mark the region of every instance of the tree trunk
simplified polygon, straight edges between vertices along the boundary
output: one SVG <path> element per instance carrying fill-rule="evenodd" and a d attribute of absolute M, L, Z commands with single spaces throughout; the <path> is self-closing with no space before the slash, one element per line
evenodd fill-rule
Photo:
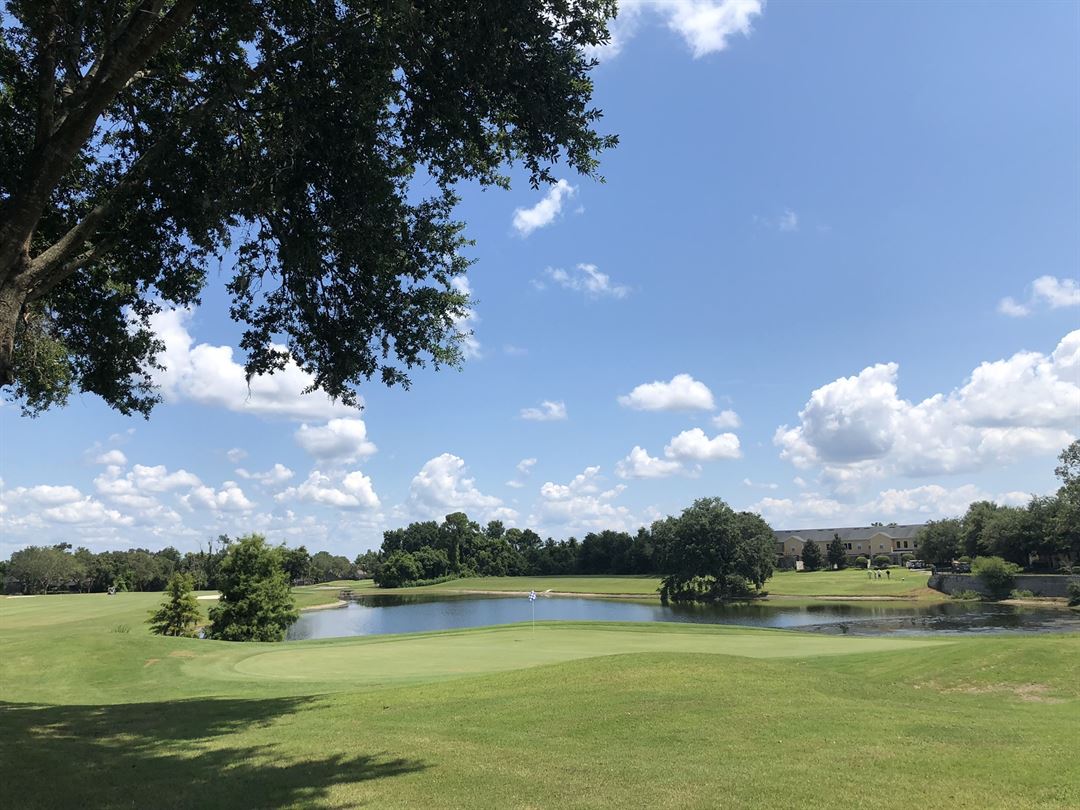
<path fill-rule="evenodd" d="M 19 276 L 17 274 L 0 287 L 0 386 L 7 386 L 14 383 L 14 346 L 16 330 L 25 300 L 26 291 L 22 287 Z"/>

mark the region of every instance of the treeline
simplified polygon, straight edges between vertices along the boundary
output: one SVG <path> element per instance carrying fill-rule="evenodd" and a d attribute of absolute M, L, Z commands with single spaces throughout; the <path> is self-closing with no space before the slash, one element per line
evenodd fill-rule
<path fill-rule="evenodd" d="M 378 585 L 390 588 L 468 576 L 563 575 L 576 574 L 658 574 L 655 546 L 650 530 L 643 527 L 634 536 L 626 532 L 607 530 L 586 534 L 580 542 L 574 536 L 565 540 L 543 539 L 532 529 L 506 528 L 500 520 L 491 521 L 482 526 L 462 512 L 449 514 L 442 522 L 431 521 L 415 522 L 405 527 L 386 531 L 380 550 L 361 555 L 355 562 L 366 572 L 371 574 Z"/>
<path fill-rule="evenodd" d="M 756 513 L 736 512 L 720 499 L 700 499 L 677 516 L 667 517 L 634 533 L 608 530 L 586 534 L 580 542 L 573 537 L 563 541 L 543 540 L 532 529 L 506 529 L 500 521 L 492 521 L 482 527 L 462 513 L 449 514 L 443 522 L 428 521 L 385 532 L 381 550 L 362 555 L 356 562 L 370 572 L 379 586 L 390 588 L 431 583 L 457 577 L 490 576 L 593 574 L 650 574 L 662 577 L 661 596 L 666 601 L 701 601 L 751 595 L 759 591 L 772 572 L 775 559 L 775 541 L 771 527 Z"/>
<path fill-rule="evenodd" d="M 216 590 L 221 587 L 221 564 L 236 541 L 224 534 L 207 542 L 207 547 L 198 551 L 182 553 L 170 546 L 160 550 L 133 549 L 95 553 L 83 547 L 73 549 L 69 543 L 46 546 L 31 546 L 14 552 L 8 562 L 0 562 L 0 578 L 7 593 L 103 592 L 112 588 L 118 591 L 163 591 L 173 574 L 189 575 L 195 589 Z M 281 546 L 281 558 L 283 567 L 292 585 L 358 578 L 362 572 L 348 558 L 322 551 L 310 555 L 304 546 L 292 549 Z"/>
<path fill-rule="evenodd" d="M 917 537 L 921 557 L 935 565 L 945 566 L 960 558 L 997 557 L 1029 569 L 1070 567 L 1080 562 L 1080 441 L 1075 441 L 1059 455 L 1055 472 L 1062 485 L 1053 496 L 1033 497 L 1026 506 L 1011 507 L 988 501 L 973 502 L 963 516 L 928 522 Z"/>

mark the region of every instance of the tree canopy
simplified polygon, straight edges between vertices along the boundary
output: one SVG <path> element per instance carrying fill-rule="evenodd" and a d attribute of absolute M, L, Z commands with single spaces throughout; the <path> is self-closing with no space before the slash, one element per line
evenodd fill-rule
<path fill-rule="evenodd" d="M 407 386 L 409 368 L 456 363 L 461 359 L 459 322 L 469 302 L 454 281 L 468 266 L 463 225 L 452 217 L 460 181 L 508 187 L 507 166 L 521 164 L 534 187 L 552 182 L 555 163 L 598 178 L 598 155 L 617 139 L 598 132 L 587 48 L 606 42 L 615 0 L 525 0 L 476 4 L 437 0 L 413 4 L 362 0 L 129 0 L 94 4 L 76 0 L 7 0 L 0 22 L 0 382 L 29 414 L 65 402 L 72 390 L 92 392 L 123 413 L 149 413 L 158 397 L 152 379 L 162 347 L 151 320 L 162 308 L 195 306 L 209 271 L 231 254 L 231 316 L 242 325 L 248 376 L 273 372 L 293 360 L 313 377 L 313 386 L 351 405 L 356 384 L 367 379 Z"/>
<path fill-rule="evenodd" d="M 754 588 L 761 588 L 772 572 L 775 558 L 775 540 L 771 528 L 759 515 L 746 512 L 736 513 L 720 498 L 701 498 L 677 516 L 658 521 L 652 525 L 652 538 L 655 545 L 659 571 L 662 575 L 661 596 L 663 600 L 686 601 L 708 601 L 726 597 L 746 595 Z"/>
<path fill-rule="evenodd" d="M 209 612 L 211 623 L 208 637 L 230 641 L 282 641 L 287 629 L 298 617 L 283 563 L 284 552 L 281 548 L 268 546 L 261 535 L 252 534 L 231 544 L 219 568 L 219 587 L 221 594 L 218 602 Z"/>

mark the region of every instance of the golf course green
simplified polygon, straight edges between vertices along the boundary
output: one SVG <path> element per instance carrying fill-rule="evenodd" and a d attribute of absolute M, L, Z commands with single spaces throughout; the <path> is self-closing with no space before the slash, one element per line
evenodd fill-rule
<path fill-rule="evenodd" d="M 281 644 L 233 643 L 152 636 L 143 624 L 160 593 L 0 598 L 0 789 L 4 806 L 33 808 L 226 807 L 770 807 L 1074 807 L 1080 804 L 1080 764 L 1074 754 L 1080 717 L 1080 635 L 919 638 L 830 636 L 697 625 L 557 623 Z"/>

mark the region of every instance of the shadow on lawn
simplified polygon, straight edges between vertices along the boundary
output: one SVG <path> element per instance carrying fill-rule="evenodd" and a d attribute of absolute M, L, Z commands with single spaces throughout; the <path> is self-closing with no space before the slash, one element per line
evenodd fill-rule
<path fill-rule="evenodd" d="M 213 738 L 265 726 L 316 701 L 309 697 L 253 700 L 215 699 L 100 706 L 43 706 L 0 702 L 0 783 L 5 807 L 76 807 L 93 809 L 147 807 L 222 807 L 277 808 L 293 805 L 317 806 L 332 786 L 397 776 L 426 769 L 422 761 L 388 758 L 379 754 L 319 756 L 318 750 L 301 760 L 281 756 L 273 744 L 217 747 Z"/>

